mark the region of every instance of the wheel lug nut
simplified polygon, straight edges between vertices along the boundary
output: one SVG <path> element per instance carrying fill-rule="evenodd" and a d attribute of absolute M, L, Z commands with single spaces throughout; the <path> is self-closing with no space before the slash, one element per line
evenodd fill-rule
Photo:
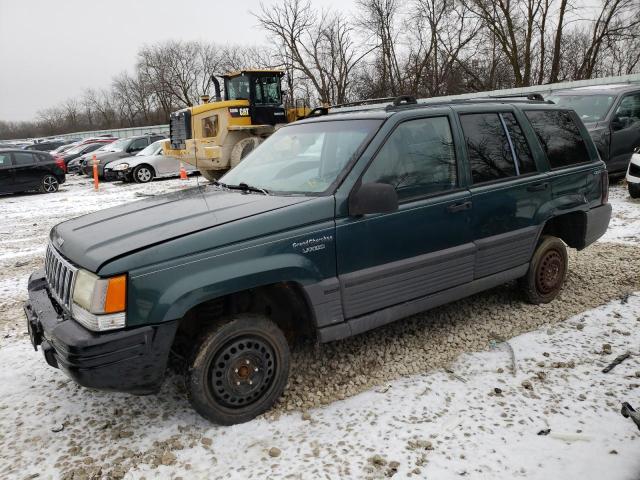
<path fill-rule="evenodd" d="M 250 379 L 249 381 L 249 385 L 252 385 L 252 381 Z"/>
<path fill-rule="evenodd" d="M 237 386 L 240 386 L 240 382 L 238 380 L 236 383 Z"/>
<path fill-rule="evenodd" d="M 236 367 L 235 372 L 236 373 L 238 373 L 238 369 Z"/>
<path fill-rule="evenodd" d="M 250 362 L 248 359 L 244 362 L 247 364 L 251 363 Z"/>
<path fill-rule="evenodd" d="M 254 369 L 255 372 L 258 372 L 259 370 L 256 366 Z"/>

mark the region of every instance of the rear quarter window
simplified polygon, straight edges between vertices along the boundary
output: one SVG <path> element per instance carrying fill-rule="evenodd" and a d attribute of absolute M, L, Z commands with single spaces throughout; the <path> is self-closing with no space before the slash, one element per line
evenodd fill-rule
<path fill-rule="evenodd" d="M 546 155 L 552 169 L 560 168 L 591 161 L 587 147 L 573 116 L 569 111 L 555 110 L 530 110 L 524 112 L 529 120 Z"/>

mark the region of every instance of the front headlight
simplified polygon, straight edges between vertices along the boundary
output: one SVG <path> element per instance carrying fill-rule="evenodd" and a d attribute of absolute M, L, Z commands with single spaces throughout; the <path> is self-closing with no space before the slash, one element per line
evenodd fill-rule
<path fill-rule="evenodd" d="M 121 171 L 128 170 L 129 168 L 129 164 L 127 163 L 121 163 L 123 164 L 119 164 L 114 167 L 113 168 L 114 171 Z"/>
<path fill-rule="evenodd" d="M 126 318 L 125 312 L 126 308 L 126 275 L 107 278 L 101 278 L 92 273 L 85 270 L 79 270 L 77 274 L 73 294 L 72 314 L 76 320 L 90 330 L 99 331 L 110 330 L 124 327 Z"/>

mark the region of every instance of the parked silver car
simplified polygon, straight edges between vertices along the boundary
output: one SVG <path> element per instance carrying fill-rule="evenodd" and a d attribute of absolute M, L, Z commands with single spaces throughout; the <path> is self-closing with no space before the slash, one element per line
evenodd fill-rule
<path fill-rule="evenodd" d="M 111 162 L 105 166 L 104 175 L 106 179 L 129 181 L 134 181 L 140 183 L 145 183 L 157 178 L 162 178 L 178 176 L 180 173 L 180 162 L 172 157 L 164 156 L 162 153 L 161 139 L 151 144 L 136 155 Z M 189 164 L 184 163 L 184 167 L 187 174 L 192 174 L 197 172 L 196 168 Z"/>

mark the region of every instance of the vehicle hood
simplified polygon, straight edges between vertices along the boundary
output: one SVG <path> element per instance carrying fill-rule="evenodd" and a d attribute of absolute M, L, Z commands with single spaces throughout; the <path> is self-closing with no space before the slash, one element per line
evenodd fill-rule
<path fill-rule="evenodd" d="M 74 263 L 95 273 L 107 262 L 123 255 L 192 233 L 310 200 L 310 197 L 290 196 L 265 196 L 261 194 L 222 190 L 210 185 L 206 185 L 162 195 L 154 196 L 138 201 L 88 214 L 56 225 L 50 232 L 50 241 L 63 255 Z"/>

